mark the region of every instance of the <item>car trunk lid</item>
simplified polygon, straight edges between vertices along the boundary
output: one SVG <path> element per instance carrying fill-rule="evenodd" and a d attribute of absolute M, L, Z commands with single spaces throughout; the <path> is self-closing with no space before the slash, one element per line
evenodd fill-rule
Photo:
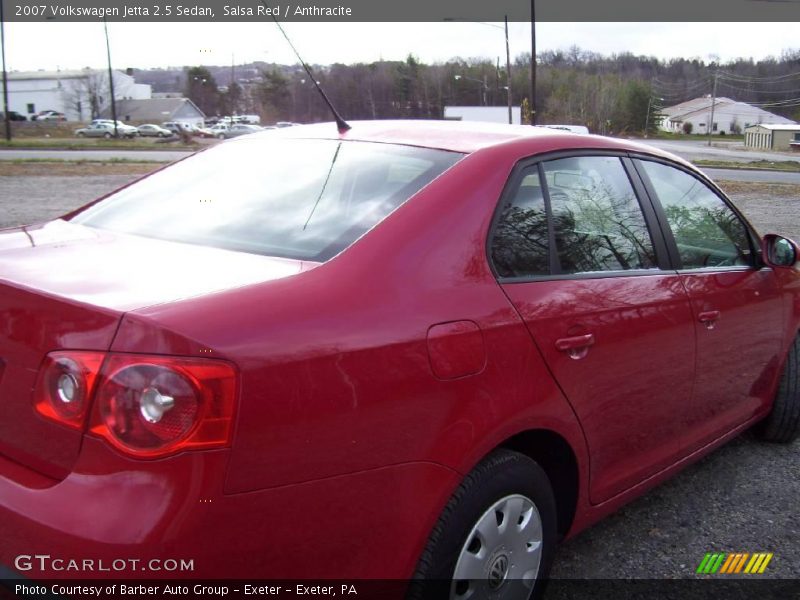
<path fill-rule="evenodd" d="M 58 220 L 41 226 L 0 231 L 0 454 L 56 479 L 65 476 L 79 453 L 82 433 L 48 421 L 33 410 L 32 394 L 40 365 L 47 354 L 59 350 L 109 350 L 124 312 L 288 276 L 313 268 L 313 264 L 151 239 L 84 227 Z"/>

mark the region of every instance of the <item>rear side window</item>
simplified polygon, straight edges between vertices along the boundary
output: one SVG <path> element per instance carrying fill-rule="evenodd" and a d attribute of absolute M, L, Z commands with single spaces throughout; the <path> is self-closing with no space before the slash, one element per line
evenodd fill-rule
<path fill-rule="evenodd" d="M 549 261 L 548 226 L 543 189 L 540 182 L 537 166 L 535 166 L 526 171 L 519 185 L 504 205 L 492 239 L 492 255 L 495 268 L 500 277 L 526 277 L 550 274 Z"/>
<path fill-rule="evenodd" d="M 530 167 L 502 206 L 492 239 L 491 254 L 497 274 L 501 277 L 520 277 L 634 270 L 656 268 L 655 251 L 644 216 L 627 173 L 618 157 L 570 157 L 541 163 L 542 181 L 537 166 Z"/>
<path fill-rule="evenodd" d="M 674 167 L 649 161 L 640 161 L 664 211 L 675 240 L 684 269 L 729 267 L 751 265 L 750 239 L 745 225 L 732 209 L 711 189 L 700 180 Z"/>

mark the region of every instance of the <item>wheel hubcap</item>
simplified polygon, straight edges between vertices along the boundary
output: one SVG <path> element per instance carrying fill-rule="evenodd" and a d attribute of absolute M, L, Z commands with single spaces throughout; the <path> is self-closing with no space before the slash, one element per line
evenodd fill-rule
<path fill-rule="evenodd" d="M 477 521 L 467 537 L 456 562 L 450 596 L 451 600 L 459 600 L 487 598 L 509 600 L 524 599 L 529 597 L 537 577 L 541 560 L 542 542 L 542 524 L 537 508 L 529 498 L 521 495 L 510 495 L 495 502 Z"/>

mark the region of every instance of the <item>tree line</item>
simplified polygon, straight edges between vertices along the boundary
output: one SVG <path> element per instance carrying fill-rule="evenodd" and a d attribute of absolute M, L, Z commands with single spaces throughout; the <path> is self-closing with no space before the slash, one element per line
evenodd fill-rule
<path fill-rule="evenodd" d="M 789 118 L 800 119 L 800 50 L 785 51 L 781 56 L 761 60 L 743 59 L 726 62 L 682 58 L 666 60 L 626 53 L 606 56 L 574 47 L 567 50 L 545 51 L 537 55 L 536 97 L 533 103 L 537 123 L 581 124 L 598 133 L 619 135 L 653 129 L 660 108 L 712 93 L 716 79 L 717 95 L 752 103 Z M 520 55 L 513 61 L 510 87 L 504 65 L 498 60 L 455 58 L 443 63 L 425 64 L 410 54 L 406 60 L 312 66 L 315 77 L 342 115 L 349 120 L 399 118 L 442 119 L 445 106 L 475 105 L 506 106 L 509 86 L 514 104 L 523 106 L 524 118 L 530 118 L 530 53 Z M 137 81 L 153 84 L 155 92 L 182 92 L 208 115 L 259 114 L 263 122 L 288 121 L 307 123 L 332 119 L 302 66 L 258 62 L 234 67 L 195 66 L 178 71 L 162 69 L 137 72 Z"/>

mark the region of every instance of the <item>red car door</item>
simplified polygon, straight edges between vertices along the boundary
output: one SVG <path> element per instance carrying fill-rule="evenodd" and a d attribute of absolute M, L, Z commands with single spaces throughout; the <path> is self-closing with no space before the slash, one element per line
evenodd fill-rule
<path fill-rule="evenodd" d="M 640 204 L 634 189 L 645 195 L 628 159 L 610 156 L 572 156 L 543 161 L 523 168 L 512 180 L 496 218 L 490 244 L 493 266 L 503 289 L 524 320 L 545 361 L 570 402 L 584 430 L 591 457 L 590 497 L 593 503 L 603 502 L 676 461 L 686 447 L 695 364 L 695 334 L 687 295 L 678 273 L 668 270 L 666 248 L 660 235 L 650 236 L 657 224 L 649 200 Z"/>
<path fill-rule="evenodd" d="M 672 248 L 682 281 L 690 298 L 697 336 L 697 370 L 692 413 L 692 428 L 697 431 L 697 446 L 706 443 L 750 419 L 770 400 L 771 385 L 779 370 L 779 354 L 782 335 L 782 301 L 774 272 L 770 268 L 756 266 L 755 241 L 747 225 L 716 191 L 695 175 L 669 164 L 648 160 L 637 160 L 636 165 L 651 195 L 658 200 L 656 208 L 669 226 L 667 241 Z"/>

